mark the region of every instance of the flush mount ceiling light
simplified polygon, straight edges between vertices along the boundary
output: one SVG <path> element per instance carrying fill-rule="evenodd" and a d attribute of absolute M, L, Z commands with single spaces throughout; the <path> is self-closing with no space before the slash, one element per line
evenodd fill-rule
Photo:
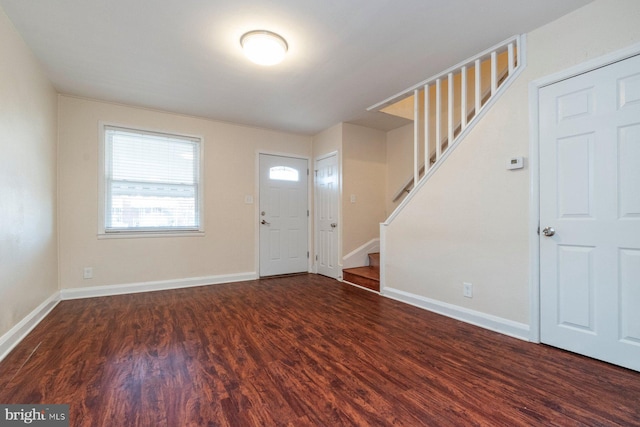
<path fill-rule="evenodd" d="M 266 66 L 278 64 L 283 60 L 288 48 L 287 42 L 279 34 L 264 30 L 258 30 L 245 33 L 240 39 L 240 43 L 248 59 L 257 64 Z"/>

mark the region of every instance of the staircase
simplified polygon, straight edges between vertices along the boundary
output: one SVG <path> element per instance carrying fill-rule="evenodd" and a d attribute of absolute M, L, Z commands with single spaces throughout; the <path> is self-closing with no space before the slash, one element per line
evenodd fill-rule
<path fill-rule="evenodd" d="M 498 44 L 373 106 L 369 107 L 367 111 L 377 111 L 413 120 L 413 175 L 395 194 L 393 202 L 403 199 L 385 222 L 380 225 L 380 250 L 385 251 L 384 245 L 386 229 L 449 156 L 454 149 L 460 144 L 501 95 L 523 70 L 525 43 L 525 37 L 514 36 Z M 368 266 L 343 269 L 343 281 L 379 292 L 381 284 L 385 287 L 385 278 L 380 276 L 380 253 L 371 253 Z"/>
<path fill-rule="evenodd" d="M 368 108 L 369 111 L 377 111 L 413 120 L 414 132 L 413 175 L 393 196 L 393 202 L 397 201 L 426 181 L 470 131 L 498 97 L 522 70 L 522 54 L 523 48 L 520 36 L 514 36 L 450 68 L 402 92 Z M 393 218 L 393 213 L 387 222 Z"/>
<path fill-rule="evenodd" d="M 369 265 L 367 266 L 345 269 L 343 271 L 343 280 L 350 283 L 378 292 L 380 291 L 380 253 L 368 253 Z"/>
<path fill-rule="evenodd" d="M 411 191 L 416 183 L 414 176 L 411 176 L 405 183 L 401 189 L 395 193 L 392 199 L 394 203 L 396 202 Z M 421 179 L 430 168 L 433 167 L 437 160 L 436 150 L 432 149 L 429 158 L 429 164 L 426 168 L 424 162 L 420 164 L 418 175 L 418 179 Z M 491 92 L 489 87 L 482 95 L 479 107 L 482 108 L 491 98 Z M 453 133 L 454 142 L 463 130 L 463 126 L 462 119 L 456 123 Z M 497 84 L 497 89 L 502 85 L 509 75 L 507 69 L 501 70 Z M 440 152 L 444 153 L 449 146 L 449 137 L 447 134 L 440 142 Z M 476 114 L 476 107 L 471 107 L 467 112 L 467 125 L 472 122 Z"/>

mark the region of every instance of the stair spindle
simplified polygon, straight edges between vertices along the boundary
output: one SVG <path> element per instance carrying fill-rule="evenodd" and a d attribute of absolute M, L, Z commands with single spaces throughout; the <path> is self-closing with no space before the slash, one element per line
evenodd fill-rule
<path fill-rule="evenodd" d="M 437 79 L 436 82 L 436 134 L 435 138 L 436 144 L 436 162 L 438 161 L 441 155 L 441 110 L 442 106 L 441 93 L 441 79 Z"/>
<path fill-rule="evenodd" d="M 453 122 L 454 100 L 454 92 L 453 73 L 448 73 L 448 94 L 447 98 L 448 110 L 448 139 L 447 146 L 450 146 L 453 142 L 454 123 Z"/>
<path fill-rule="evenodd" d="M 467 69 L 466 65 L 461 67 L 461 127 L 460 131 L 464 130 L 467 124 Z"/>
<path fill-rule="evenodd" d="M 510 76 L 513 74 L 515 62 L 514 64 L 514 44 L 509 42 L 508 47 L 508 76 Z"/>
<path fill-rule="evenodd" d="M 419 180 L 419 128 L 420 130 L 419 124 L 420 120 L 419 109 L 419 88 L 414 91 L 414 160 L 413 164 L 414 170 L 414 187 L 416 186 Z"/>
<path fill-rule="evenodd" d="M 475 64 L 475 108 L 474 117 L 478 114 L 481 107 L 481 76 L 480 59 L 476 59 Z"/>
<path fill-rule="evenodd" d="M 495 93 L 497 88 L 497 55 L 496 51 L 492 51 L 494 52 L 491 52 L 491 96 L 494 96 Z"/>
<path fill-rule="evenodd" d="M 430 87 L 428 83 L 424 87 L 424 169 L 425 175 L 430 168 L 430 136 L 429 117 L 430 111 L 429 107 Z"/>

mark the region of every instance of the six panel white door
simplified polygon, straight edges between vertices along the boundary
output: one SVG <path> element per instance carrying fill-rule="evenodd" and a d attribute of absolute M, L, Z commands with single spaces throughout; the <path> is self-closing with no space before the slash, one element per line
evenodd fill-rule
<path fill-rule="evenodd" d="M 306 159 L 261 154 L 259 159 L 260 179 L 260 213 L 259 218 L 260 276 L 266 276 L 304 272 L 308 271 L 308 168 Z"/>
<path fill-rule="evenodd" d="M 548 344 L 640 371 L 640 57 L 634 57 L 540 89 L 539 102 L 540 132 L 540 257 L 541 341 Z M 552 227 L 556 234 L 545 236 L 544 227 Z"/>
<path fill-rule="evenodd" d="M 316 231 L 317 273 L 337 279 L 341 274 L 338 261 L 339 248 L 338 229 L 340 225 L 338 221 L 339 185 L 337 155 L 327 157 L 316 161 L 315 178 Z"/>

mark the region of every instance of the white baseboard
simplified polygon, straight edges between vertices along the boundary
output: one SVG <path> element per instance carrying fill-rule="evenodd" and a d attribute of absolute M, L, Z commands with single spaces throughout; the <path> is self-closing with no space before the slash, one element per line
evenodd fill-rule
<path fill-rule="evenodd" d="M 13 348 L 21 341 L 33 330 L 60 301 L 60 295 L 57 290 L 53 295 L 48 298 L 0 338 L 0 362 L 13 350 Z"/>
<path fill-rule="evenodd" d="M 348 254 L 343 257 L 342 268 L 353 268 L 358 267 L 367 266 L 369 262 L 368 259 L 368 253 L 380 252 L 380 239 L 373 239 L 357 248 Z"/>
<path fill-rule="evenodd" d="M 43 320 L 48 313 L 62 300 L 66 300 L 116 295 L 192 287 L 252 280 L 258 279 L 258 274 L 253 272 L 233 274 L 182 279 L 106 286 L 87 287 L 72 289 L 64 289 L 57 292 L 46 300 L 0 338 L 0 361 L 2 361 L 25 336 Z"/>
<path fill-rule="evenodd" d="M 435 300 L 393 288 L 385 287 L 382 292 L 383 296 L 452 318 L 506 335 L 526 341 L 529 341 L 530 335 L 530 329 L 528 325 L 516 322 L 506 319 L 447 303 Z"/>
<path fill-rule="evenodd" d="M 181 279 L 146 282 L 128 284 L 112 285 L 89 287 L 63 289 L 60 291 L 61 299 L 65 300 L 107 296 L 146 292 L 192 287 L 235 282 L 253 280 L 258 278 L 257 273 L 253 272 L 222 275 Z"/>

